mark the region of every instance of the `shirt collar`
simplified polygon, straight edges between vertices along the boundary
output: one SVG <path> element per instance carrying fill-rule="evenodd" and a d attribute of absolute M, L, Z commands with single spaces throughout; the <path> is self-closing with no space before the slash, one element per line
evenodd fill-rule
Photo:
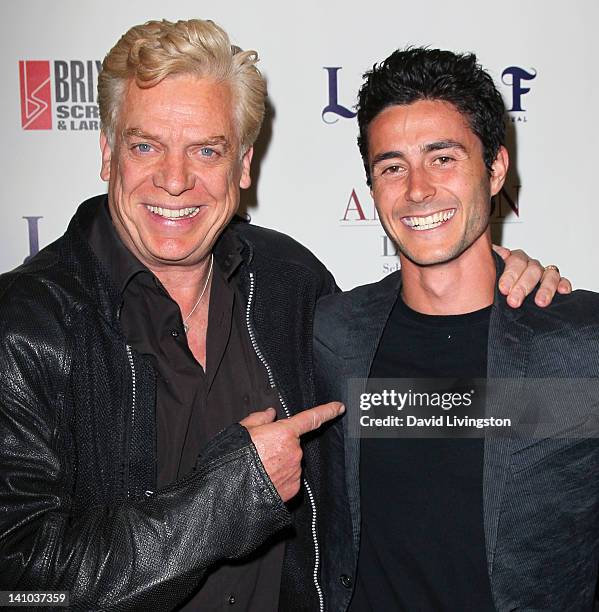
<path fill-rule="evenodd" d="M 108 207 L 108 200 L 107 195 L 103 200 L 92 220 L 88 233 L 88 241 L 93 251 L 98 258 L 106 267 L 114 283 L 122 294 L 133 277 L 142 272 L 152 273 L 149 269 L 141 263 L 125 245 L 118 235 L 112 221 Z M 214 249 L 215 261 L 218 265 L 225 279 L 229 282 L 243 261 L 242 252 L 245 246 L 238 235 L 227 226 L 218 239 Z"/>
<path fill-rule="evenodd" d="M 221 234 L 216 243 L 213 250 L 215 259 L 219 266 L 226 280 L 229 282 L 243 261 L 242 251 L 245 249 L 244 245 L 240 238 L 231 226 L 236 223 L 232 221 Z"/>

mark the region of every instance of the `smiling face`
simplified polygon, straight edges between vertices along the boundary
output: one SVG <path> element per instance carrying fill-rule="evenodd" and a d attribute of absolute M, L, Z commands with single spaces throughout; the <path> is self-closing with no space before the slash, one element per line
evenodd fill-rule
<path fill-rule="evenodd" d="M 419 266 L 439 264 L 454 260 L 481 238 L 488 226 L 490 210 L 490 198 L 502 188 L 507 168 L 507 153 L 501 146 L 490 176 L 484 163 L 481 141 L 470 128 L 466 120 L 452 104 L 437 100 L 421 100 L 411 104 L 388 107 L 376 116 L 368 127 L 369 161 L 372 178 L 372 194 L 381 221 L 387 233 L 397 246 L 401 256 Z"/>
<path fill-rule="evenodd" d="M 101 177 L 109 182 L 108 192 L 110 213 L 118 234 L 132 253 L 153 271 L 172 266 L 193 266 L 206 258 L 219 235 L 236 211 L 239 203 L 239 187 L 248 188 L 251 182 L 249 172 L 252 149 L 242 155 L 234 118 L 231 92 L 229 85 L 189 75 L 168 77 L 154 87 L 141 89 L 132 81 L 124 94 L 118 118 L 113 146 L 101 135 L 102 161 Z"/>

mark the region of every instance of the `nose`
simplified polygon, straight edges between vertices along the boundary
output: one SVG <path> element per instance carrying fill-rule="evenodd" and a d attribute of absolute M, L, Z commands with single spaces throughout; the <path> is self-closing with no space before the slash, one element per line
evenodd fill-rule
<path fill-rule="evenodd" d="M 412 203 L 419 204 L 425 202 L 434 196 L 436 191 L 434 184 L 432 183 L 428 174 L 425 168 L 417 167 L 412 167 L 409 172 L 407 179 L 406 200 Z"/>
<path fill-rule="evenodd" d="M 193 189 L 195 184 L 195 176 L 190 167 L 190 160 L 188 160 L 184 153 L 168 152 L 161 161 L 154 174 L 153 181 L 155 186 L 163 189 L 170 195 L 177 196 L 188 190 Z"/>

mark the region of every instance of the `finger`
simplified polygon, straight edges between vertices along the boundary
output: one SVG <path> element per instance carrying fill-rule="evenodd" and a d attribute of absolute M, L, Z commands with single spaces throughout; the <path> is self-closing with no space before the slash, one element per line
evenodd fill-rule
<path fill-rule="evenodd" d="M 249 429 L 249 428 L 256 427 L 270 423 L 274 421 L 276 415 L 276 411 L 271 407 L 270 407 L 263 411 L 254 412 L 249 415 L 239 422 L 240 424 Z"/>
<path fill-rule="evenodd" d="M 540 286 L 535 296 L 535 302 L 539 307 L 544 307 L 550 304 L 557 290 L 560 279 L 560 275 L 558 271 L 552 268 L 545 268 L 542 278 Z"/>
<path fill-rule="evenodd" d="M 499 280 L 498 286 L 500 290 L 504 295 L 508 295 L 510 292 L 516 285 L 523 274 L 527 270 L 527 266 L 529 259 L 527 255 L 521 250 L 513 250 L 509 255 L 505 261 L 505 269 Z M 540 278 L 542 272 L 542 268 L 539 263 L 539 270 L 538 278 Z"/>
<path fill-rule="evenodd" d="M 557 290 L 559 294 L 568 294 L 572 292 L 572 286 L 570 281 L 566 278 L 562 277 L 559 282 Z"/>
<path fill-rule="evenodd" d="M 519 308 L 523 302 L 525 298 L 525 293 L 523 289 L 519 288 L 512 288 L 508 294 L 506 300 L 508 305 L 513 308 Z"/>
<path fill-rule="evenodd" d="M 515 307 L 520 306 L 526 296 L 530 294 L 537 284 L 543 275 L 544 269 L 537 260 L 530 259 L 525 269 L 509 291 L 508 296 L 508 305 Z M 551 288 L 550 284 L 543 289 L 547 290 Z M 555 291 L 555 287 L 553 287 L 553 293 L 551 293 L 551 298 Z"/>
<path fill-rule="evenodd" d="M 299 413 L 291 417 L 284 422 L 291 426 L 296 436 L 300 436 L 318 428 L 324 423 L 335 418 L 344 412 L 345 408 L 340 402 L 332 402 L 317 406 Z"/>
<path fill-rule="evenodd" d="M 499 289 L 502 294 L 507 296 L 515 284 L 518 278 L 518 275 L 506 269 L 502 274 L 499 279 L 498 284 Z"/>
<path fill-rule="evenodd" d="M 510 256 L 511 252 L 511 250 L 505 247 L 498 245 L 492 245 L 493 250 L 505 260 Z"/>

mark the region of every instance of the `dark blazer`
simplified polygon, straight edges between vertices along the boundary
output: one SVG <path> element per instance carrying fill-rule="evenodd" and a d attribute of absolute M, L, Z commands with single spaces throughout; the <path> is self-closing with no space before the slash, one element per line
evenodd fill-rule
<path fill-rule="evenodd" d="M 488 569 L 494 601 L 498 611 L 527 610 L 577 611 L 592 610 L 599 562 L 599 444 L 596 438 L 553 436 L 543 438 L 487 437 L 485 441 L 483 481 L 484 525 Z M 599 294 L 579 290 L 567 296 L 556 295 L 553 304 L 545 309 L 538 308 L 530 298 L 517 311 L 508 307 L 503 296 L 496 290 L 489 330 L 487 377 L 514 380 L 502 403 L 518 411 L 518 385 L 526 378 L 599 378 Z M 349 412 L 348 378 L 367 378 L 384 328 L 401 286 L 401 274 L 394 273 L 377 283 L 356 288 L 352 291 L 323 298 L 319 303 L 315 323 L 315 368 L 319 401 L 335 399 L 344 401 Z M 339 536 L 352 543 L 353 575 L 356 567 L 360 536 L 359 438 L 346 435 L 348 418 L 344 418 L 346 483 L 351 510 L 352 528 Z M 597 407 L 590 405 L 564 406 L 564 410 L 578 410 L 581 421 L 592 419 Z M 497 257 L 498 272 L 504 266 Z"/>

